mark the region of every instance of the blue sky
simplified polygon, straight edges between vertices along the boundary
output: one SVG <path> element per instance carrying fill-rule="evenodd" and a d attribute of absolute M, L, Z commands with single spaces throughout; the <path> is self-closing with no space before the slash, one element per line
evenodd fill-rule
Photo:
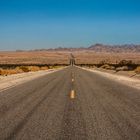
<path fill-rule="evenodd" d="M 140 44 L 140 0 L 0 0 L 0 50 L 7 50 L 26 49 L 49 48 L 53 48 L 61 46 L 64 47 L 87 47 L 92 44 L 96 43 L 113 44 Z"/>

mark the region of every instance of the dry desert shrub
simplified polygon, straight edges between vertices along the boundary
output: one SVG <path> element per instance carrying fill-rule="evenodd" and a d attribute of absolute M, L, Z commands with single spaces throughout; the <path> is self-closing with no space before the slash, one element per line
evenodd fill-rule
<path fill-rule="evenodd" d="M 140 66 L 138 66 L 135 70 L 136 73 L 139 74 L 140 74 Z"/>
<path fill-rule="evenodd" d="M 33 71 L 33 72 L 41 70 L 40 69 L 40 67 L 36 66 L 20 66 L 19 69 L 20 69 L 24 72 L 28 72 Z"/>
<path fill-rule="evenodd" d="M 24 72 L 29 72 L 30 71 L 28 67 L 29 66 L 20 66 L 19 69 L 20 69 Z"/>
<path fill-rule="evenodd" d="M 50 68 L 54 69 L 61 68 L 63 66 L 53 66 Z"/>
<path fill-rule="evenodd" d="M 127 66 L 121 66 L 123 67 L 118 67 L 116 68 L 116 72 L 121 71 L 129 71 L 131 69 Z"/>
<path fill-rule="evenodd" d="M 50 69 L 46 66 L 42 66 L 44 67 L 40 67 L 40 70 L 46 70 Z"/>
<path fill-rule="evenodd" d="M 115 67 L 113 66 L 111 66 L 107 64 L 103 65 L 102 64 L 101 68 L 111 70 L 115 70 Z"/>
<path fill-rule="evenodd" d="M 0 69 L 0 75 L 2 75 L 2 69 Z"/>
<path fill-rule="evenodd" d="M 28 67 L 29 71 L 36 72 L 34 71 L 39 71 L 40 69 L 40 67 L 36 66 L 28 66 L 27 69 Z"/>
<path fill-rule="evenodd" d="M 99 68 L 108 69 L 109 69 L 110 66 L 107 64 L 103 65 Z"/>

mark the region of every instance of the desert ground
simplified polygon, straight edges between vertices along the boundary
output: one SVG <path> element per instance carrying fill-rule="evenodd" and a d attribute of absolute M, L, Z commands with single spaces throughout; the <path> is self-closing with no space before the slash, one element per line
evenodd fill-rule
<path fill-rule="evenodd" d="M 44 51 L 23 51 L 19 52 L 13 51 L 6 51 L 2 52 L 1 50 L 0 55 L 0 64 L 68 64 L 69 62 L 69 52 L 62 52 L 56 51 L 58 52 Z"/>
<path fill-rule="evenodd" d="M 112 53 L 102 52 L 86 51 L 77 52 L 79 51 L 73 53 L 73 54 L 75 57 L 77 65 L 78 64 L 96 64 L 100 63 L 104 61 L 108 63 L 112 63 L 114 64 L 118 63 L 122 60 L 130 60 L 135 63 L 140 64 L 140 53 L 132 53 L 134 52 L 130 53 L 131 52 L 127 53 Z"/>
<path fill-rule="evenodd" d="M 1 50 L 0 55 L 0 64 L 69 64 L 70 54 L 72 53 L 74 56 L 77 64 L 97 64 L 102 62 L 103 61 L 107 62 L 108 63 L 112 63 L 114 64 L 119 62 L 122 60 L 130 60 L 135 63 L 140 64 L 140 52 L 136 53 L 137 52 L 133 52 L 125 53 L 126 52 L 118 53 L 111 53 L 103 52 L 85 51 L 46 51 L 24 51 L 18 52 L 14 51 L 2 52 Z"/>

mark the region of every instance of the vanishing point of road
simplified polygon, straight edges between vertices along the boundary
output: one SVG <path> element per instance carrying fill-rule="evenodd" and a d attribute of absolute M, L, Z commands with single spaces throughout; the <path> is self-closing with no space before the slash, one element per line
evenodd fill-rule
<path fill-rule="evenodd" d="M 0 92 L 0 140 L 140 140 L 140 91 L 136 89 L 129 87 L 93 73 L 79 68 L 74 66 L 70 66 L 62 70 L 43 76 L 39 78 Z"/>

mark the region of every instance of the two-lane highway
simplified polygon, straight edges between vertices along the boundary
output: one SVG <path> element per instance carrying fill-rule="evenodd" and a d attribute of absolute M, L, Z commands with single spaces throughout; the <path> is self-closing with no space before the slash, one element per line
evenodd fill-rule
<path fill-rule="evenodd" d="M 0 92 L 0 140 L 140 140 L 140 91 L 127 86 L 125 86 L 112 80 L 105 78 L 94 73 L 83 70 L 74 66 L 69 66 L 69 67 L 51 74 L 47 75 L 12 88 L 4 91 Z"/>

